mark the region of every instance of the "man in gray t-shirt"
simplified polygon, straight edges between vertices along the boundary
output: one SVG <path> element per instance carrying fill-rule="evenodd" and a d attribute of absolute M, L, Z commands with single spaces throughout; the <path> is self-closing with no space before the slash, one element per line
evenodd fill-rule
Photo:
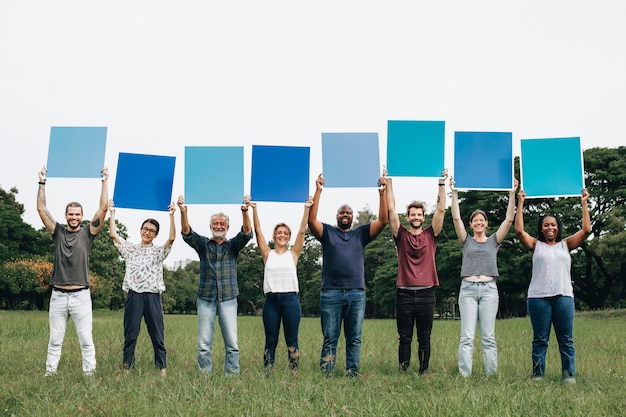
<path fill-rule="evenodd" d="M 69 316 L 73 319 L 82 352 L 82 367 L 84 375 L 93 375 L 96 367 L 95 349 L 92 334 L 92 306 L 89 285 L 89 251 L 96 236 L 103 226 L 108 204 L 108 169 L 104 168 L 101 173 L 102 181 L 100 200 L 98 209 L 88 226 L 82 227 L 83 213 L 82 206 L 76 202 L 69 203 L 66 207 L 65 216 L 67 227 L 63 226 L 56 222 L 47 209 L 45 196 L 46 170 L 45 165 L 39 173 L 39 186 L 37 196 L 37 209 L 44 226 L 52 234 L 55 246 L 52 277 L 50 283 L 52 290 L 49 308 L 49 317 L 50 333 L 46 365 L 46 376 L 54 375 L 57 371 L 63 341 Z"/>

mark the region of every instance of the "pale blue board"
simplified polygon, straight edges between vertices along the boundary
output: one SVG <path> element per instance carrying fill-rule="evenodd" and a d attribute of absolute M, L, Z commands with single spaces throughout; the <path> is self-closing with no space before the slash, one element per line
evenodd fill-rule
<path fill-rule="evenodd" d="M 46 177 L 80 178 L 101 178 L 101 172 L 104 167 L 107 131 L 107 127 L 58 127 L 52 126 L 50 134 Z"/>
<path fill-rule="evenodd" d="M 185 202 L 191 204 L 242 204 L 244 197 L 244 147 L 191 147 L 185 147 Z"/>
<path fill-rule="evenodd" d="M 457 189 L 486 190 L 510 190 L 513 185 L 513 168 L 512 133 L 508 132 L 455 132 L 454 155 L 454 169 L 453 174 Z"/>
<path fill-rule="evenodd" d="M 113 201 L 114 199 L 115 207 L 121 208 L 142 209 L 148 210 L 168 211 L 168 207 L 172 202 L 172 192 L 176 157 L 125 153 L 119 153 Z"/>
<path fill-rule="evenodd" d="M 323 173 L 325 181 L 325 187 L 377 187 L 381 172 L 378 138 L 378 133 L 322 133 L 322 151 Z"/>
<path fill-rule="evenodd" d="M 252 150 L 251 189 L 251 197 L 253 201 L 284 202 L 304 202 L 308 199 L 310 177 L 309 173 L 310 153 L 310 147 L 265 146 L 253 145 Z"/>
<path fill-rule="evenodd" d="M 527 197 L 539 198 L 543 197 L 580 196 L 584 185 L 584 174 L 582 153 L 579 137 L 563 138 L 525 139 L 520 140 L 521 148 L 521 173 L 522 185 Z"/>
<path fill-rule="evenodd" d="M 395 121 L 389 120 L 387 138 L 387 168 L 389 176 L 436 177 L 440 177 L 444 169 L 445 127 L 445 121 Z"/>

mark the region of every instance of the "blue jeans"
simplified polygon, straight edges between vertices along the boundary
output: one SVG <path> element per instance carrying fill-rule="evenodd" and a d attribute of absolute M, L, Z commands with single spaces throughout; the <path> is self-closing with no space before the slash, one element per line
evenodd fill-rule
<path fill-rule="evenodd" d="M 354 289 L 352 290 L 322 290 L 320 296 L 320 313 L 323 338 L 323 344 L 320 359 L 320 370 L 331 373 L 335 368 L 337 345 L 342 323 L 344 321 L 344 332 L 346 340 L 346 375 L 351 376 L 358 374 L 359 368 L 362 327 L 365 310 L 365 290 Z"/>
<path fill-rule="evenodd" d="M 480 324 L 480 332 L 485 370 L 487 375 L 497 372 L 498 360 L 497 346 L 495 336 L 495 324 L 499 302 L 499 296 L 496 281 L 482 282 L 470 282 L 463 280 L 461 284 L 458 301 L 461 318 L 461 333 L 458 354 L 458 366 L 461 375 L 467 377 L 472 373 L 472 360 L 476 327 L 477 320 Z"/>
<path fill-rule="evenodd" d="M 49 321 L 50 333 L 46 364 L 46 374 L 52 374 L 56 373 L 61 356 L 62 346 L 69 318 L 71 316 L 77 333 L 82 355 L 82 367 L 84 374 L 89 375 L 94 374 L 96 367 L 95 349 L 92 334 L 92 325 L 93 321 L 92 310 L 92 303 L 89 289 L 67 293 L 53 289 L 50 300 L 49 311 Z"/>
<path fill-rule="evenodd" d="M 266 293 L 263 311 L 263 319 L 265 334 L 264 367 L 270 367 L 274 364 L 275 358 L 275 353 L 278 342 L 281 320 L 284 327 L 284 334 L 288 352 L 288 356 L 289 368 L 293 370 L 298 368 L 299 351 L 298 336 L 299 326 L 302 314 L 300 302 L 297 293 L 293 292 L 287 293 Z"/>
<path fill-rule="evenodd" d="M 224 374 L 227 376 L 237 375 L 240 373 L 239 360 L 239 353 L 237 335 L 237 298 L 221 302 L 211 302 L 198 298 L 197 303 L 198 327 L 198 342 L 197 367 L 200 372 L 212 372 L 212 344 L 214 335 L 215 319 L 217 314 L 219 317 L 219 322 L 225 346 L 225 355 Z"/>
<path fill-rule="evenodd" d="M 543 377 L 545 370 L 545 361 L 551 326 L 554 326 L 555 333 L 558 343 L 561 358 L 562 374 L 563 378 L 575 377 L 575 352 L 573 340 L 574 298 L 566 296 L 556 296 L 545 298 L 529 298 L 527 304 L 533 331 L 532 356 L 533 376 Z"/>
<path fill-rule="evenodd" d="M 434 288 L 429 288 L 417 290 L 411 290 L 396 288 L 396 316 L 397 328 L 399 336 L 399 346 L 398 353 L 400 370 L 406 371 L 409 368 L 411 356 L 411 350 L 414 328 L 417 327 L 418 354 L 419 364 L 419 373 L 423 373 L 428 369 L 431 349 L 431 334 L 433 323 L 435 304 L 435 292 Z"/>

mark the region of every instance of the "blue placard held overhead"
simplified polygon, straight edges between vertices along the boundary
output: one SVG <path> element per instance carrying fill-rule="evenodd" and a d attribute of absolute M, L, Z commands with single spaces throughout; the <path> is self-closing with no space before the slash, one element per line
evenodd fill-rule
<path fill-rule="evenodd" d="M 444 167 L 445 129 L 445 121 L 396 121 L 388 120 L 387 147 L 387 168 L 389 176 L 436 177 L 440 177 Z"/>
<path fill-rule="evenodd" d="M 244 196 L 244 160 L 243 147 L 191 147 L 185 147 L 185 202 L 191 204 L 239 204 L 243 202 Z"/>
<path fill-rule="evenodd" d="M 253 145 L 252 154 L 251 197 L 253 201 L 288 202 L 305 202 L 309 194 L 309 171 L 310 147 L 265 146 Z M 283 174 L 277 176 L 277 169 Z"/>
<path fill-rule="evenodd" d="M 113 201 L 114 199 L 115 207 L 122 208 L 143 209 L 148 210 L 167 211 L 169 205 L 172 201 L 172 192 L 176 157 L 123 153 L 119 153 Z"/>
<path fill-rule="evenodd" d="M 51 127 L 46 176 L 51 177 L 80 178 L 100 178 L 105 162 L 105 155 L 107 127 Z"/>
<path fill-rule="evenodd" d="M 521 139 L 521 173 L 522 185 L 527 197 L 537 197 L 580 196 L 584 185 L 584 171 L 581 147 L 579 137 L 571 137 L 567 138 Z"/>
<path fill-rule="evenodd" d="M 510 190 L 513 185 L 513 168 L 512 133 L 508 132 L 455 132 L 454 155 L 454 169 L 453 174 L 456 184 L 456 188 L 462 189 L 485 190 Z"/>
<path fill-rule="evenodd" d="M 323 173 L 325 181 L 325 187 L 377 187 L 381 172 L 378 138 L 378 133 L 322 133 L 322 147 Z"/>

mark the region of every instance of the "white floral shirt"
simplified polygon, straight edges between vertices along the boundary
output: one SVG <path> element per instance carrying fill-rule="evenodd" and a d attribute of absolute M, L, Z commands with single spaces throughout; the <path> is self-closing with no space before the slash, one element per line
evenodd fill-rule
<path fill-rule="evenodd" d="M 171 251 L 171 244 L 167 249 L 162 246 L 148 245 L 130 243 L 122 239 L 120 244 L 113 242 L 120 253 L 126 264 L 126 270 L 122 288 L 126 293 L 130 290 L 139 293 L 162 293 L 165 289 L 163 278 L 163 263 L 165 259 Z"/>

